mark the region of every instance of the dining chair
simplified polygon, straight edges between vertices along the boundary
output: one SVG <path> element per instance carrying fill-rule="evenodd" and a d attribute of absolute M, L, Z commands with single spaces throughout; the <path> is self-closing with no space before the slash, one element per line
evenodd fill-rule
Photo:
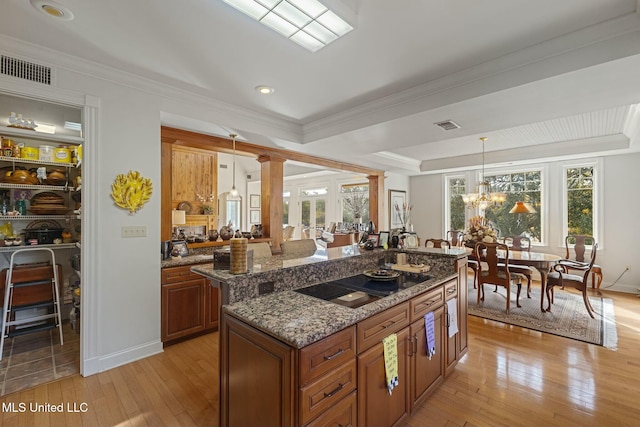
<path fill-rule="evenodd" d="M 462 247 L 463 245 L 464 232 L 455 230 L 451 230 L 447 232 L 447 237 L 452 247 Z M 477 287 L 477 278 L 479 266 L 478 262 L 472 259 L 468 259 L 468 266 L 473 272 L 473 285 L 475 290 Z"/>
<path fill-rule="evenodd" d="M 589 276 L 592 272 L 595 264 L 596 254 L 598 245 L 594 241 L 591 251 L 591 258 L 589 262 L 583 262 L 567 259 L 559 260 L 547 277 L 546 292 L 548 303 L 547 311 L 551 312 L 551 305 L 554 301 L 554 287 L 558 286 L 562 288 L 571 287 L 581 292 L 586 309 L 591 318 L 594 318 L 593 309 L 587 294 Z M 581 274 L 571 274 L 567 272 L 572 270 L 581 271 Z"/>
<path fill-rule="evenodd" d="M 530 237 L 518 235 L 511 235 L 501 238 L 502 242 L 508 246 L 512 250 L 530 252 L 531 246 L 531 242 Z M 533 269 L 529 266 L 509 264 L 509 272 L 521 274 L 527 278 L 527 298 L 531 298 L 531 286 Z"/>
<path fill-rule="evenodd" d="M 589 235 L 569 235 L 565 237 L 565 244 L 566 252 L 565 259 L 572 260 L 584 263 L 585 261 L 586 246 L 594 246 L 596 243 L 595 239 Z M 591 287 L 594 288 L 600 289 L 603 278 L 602 268 L 596 264 L 591 268 Z M 574 257 L 571 259 L 570 248 L 573 244 L 574 252 Z M 596 283 L 596 277 L 597 279 L 597 286 Z M 566 268 L 570 269 L 572 268 L 568 267 Z"/>
<path fill-rule="evenodd" d="M 430 238 L 425 240 L 425 247 L 430 248 L 443 248 L 445 247 L 449 249 L 451 248 L 451 244 L 448 240 L 442 239 L 441 239 Z"/>
<path fill-rule="evenodd" d="M 477 305 L 480 306 L 480 302 L 485 300 L 484 288 L 484 284 L 491 284 L 504 287 L 506 291 L 506 312 L 509 313 L 510 309 L 510 291 L 511 285 L 517 285 L 517 290 L 516 303 L 517 307 L 521 307 L 519 300 L 522 285 L 521 282 L 524 276 L 517 273 L 512 273 L 503 266 L 508 265 L 509 255 L 509 250 L 508 246 L 502 243 L 493 243 L 479 242 L 475 245 L 474 252 L 475 258 L 483 262 L 479 262 L 478 289 Z M 498 251 L 503 251 L 504 257 L 499 257 Z"/>

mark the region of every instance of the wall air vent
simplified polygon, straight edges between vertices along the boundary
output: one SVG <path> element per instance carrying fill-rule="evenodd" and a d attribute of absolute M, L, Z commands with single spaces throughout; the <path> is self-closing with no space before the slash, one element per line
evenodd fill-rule
<path fill-rule="evenodd" d="M 3 55 L 0 55 L 0 74 L 19 78 L 48 85 L 51 85 L 52 75 L 52 71 L 51 67 L 45 66 L 38 64 Z"/>
<path fill-rule="evenodd" d="M 435 123 L 436 126 L 438 126 L 444 130 L 447 131 L 460 128 L 460 125 L 451 120 L 448 120 L 444 121 Z"/>

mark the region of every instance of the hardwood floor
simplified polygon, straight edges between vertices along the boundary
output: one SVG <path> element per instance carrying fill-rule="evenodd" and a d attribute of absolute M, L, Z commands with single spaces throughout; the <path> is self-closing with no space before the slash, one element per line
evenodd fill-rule
<path fill-rule="evenodd" d="M 409 426 L 478 426 L 493 425 L 528 426 L 636 426 L 640 418 L 640 300 L 636 296 L 602 291 L 614 300 L 618 334 L 618 349 L 614 350 L 469 316 L 469 351 L 452 374 L 404 425 Z M 217 333 L 207 335 L 166 348 L 164 353 L 86 378 L 75 376 L 1 397 L 0 426 L 216 426 L 218 421 Z M 30 411 L 29 405 L 37 404 L 62 405 L 65 410 L 61 413 Z M 10 403 L 18 411 L 22 402 L 26 407 L 26 412 L 10 412 Z M 70 412 L 66 409 L 84 410 L 86 405 L 86 412 Z"/>

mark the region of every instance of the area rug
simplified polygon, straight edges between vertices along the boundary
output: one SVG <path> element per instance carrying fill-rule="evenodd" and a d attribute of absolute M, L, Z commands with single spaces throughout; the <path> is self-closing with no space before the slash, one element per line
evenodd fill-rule
<path fill-rule="evenodd" d="M 516 295 L 516 287 L 511 288 L 511 304 L 510 313 L 506 314 L 506 289 L 499 287 L 498 292 L 494 293 L 495 286 L 485 285 L 485 301 L 477 305 L 477 290 L 469 285 L 469 314 L 476 316 L 543 332 L 578 340 L 613 349 L 617 348 L 617 335 L 613 302 L 610 298 L 598 297 L 589 297 L 594 310 L 595 319 L 591 318 L 588 314 L 581 295 L 567 290 L 556 289 L 554 303 L 551 307 L 551 312 L 542 313 L 540 309 L 540 287 L 532 286 L 531 299 L 526 297 L 526 286 L 523 287 L 520 299 L 522 307 L 518 308 L 515 303 Z"/>

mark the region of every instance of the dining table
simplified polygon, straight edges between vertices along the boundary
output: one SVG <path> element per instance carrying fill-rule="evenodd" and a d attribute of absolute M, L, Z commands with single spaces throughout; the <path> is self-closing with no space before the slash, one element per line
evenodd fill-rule
<path fill-rule="evenodd" d="M 563 258 L 555 254 L 539 252 L 509 250 L 508 264 L 515 265 L 521 265 L 535 268 L 539 272 L 541 279 L 541 296 L 540 307 L 542 312 L 546 312 L 544 304 L 546 284 L 549 271 L 554 264 Z M 467 248 L 469 259 L 476 260 L 475 256 L 471 248 Z M 504 262 L 504 251 L 498 251 L 498 257 L 499 261 Z"/>

